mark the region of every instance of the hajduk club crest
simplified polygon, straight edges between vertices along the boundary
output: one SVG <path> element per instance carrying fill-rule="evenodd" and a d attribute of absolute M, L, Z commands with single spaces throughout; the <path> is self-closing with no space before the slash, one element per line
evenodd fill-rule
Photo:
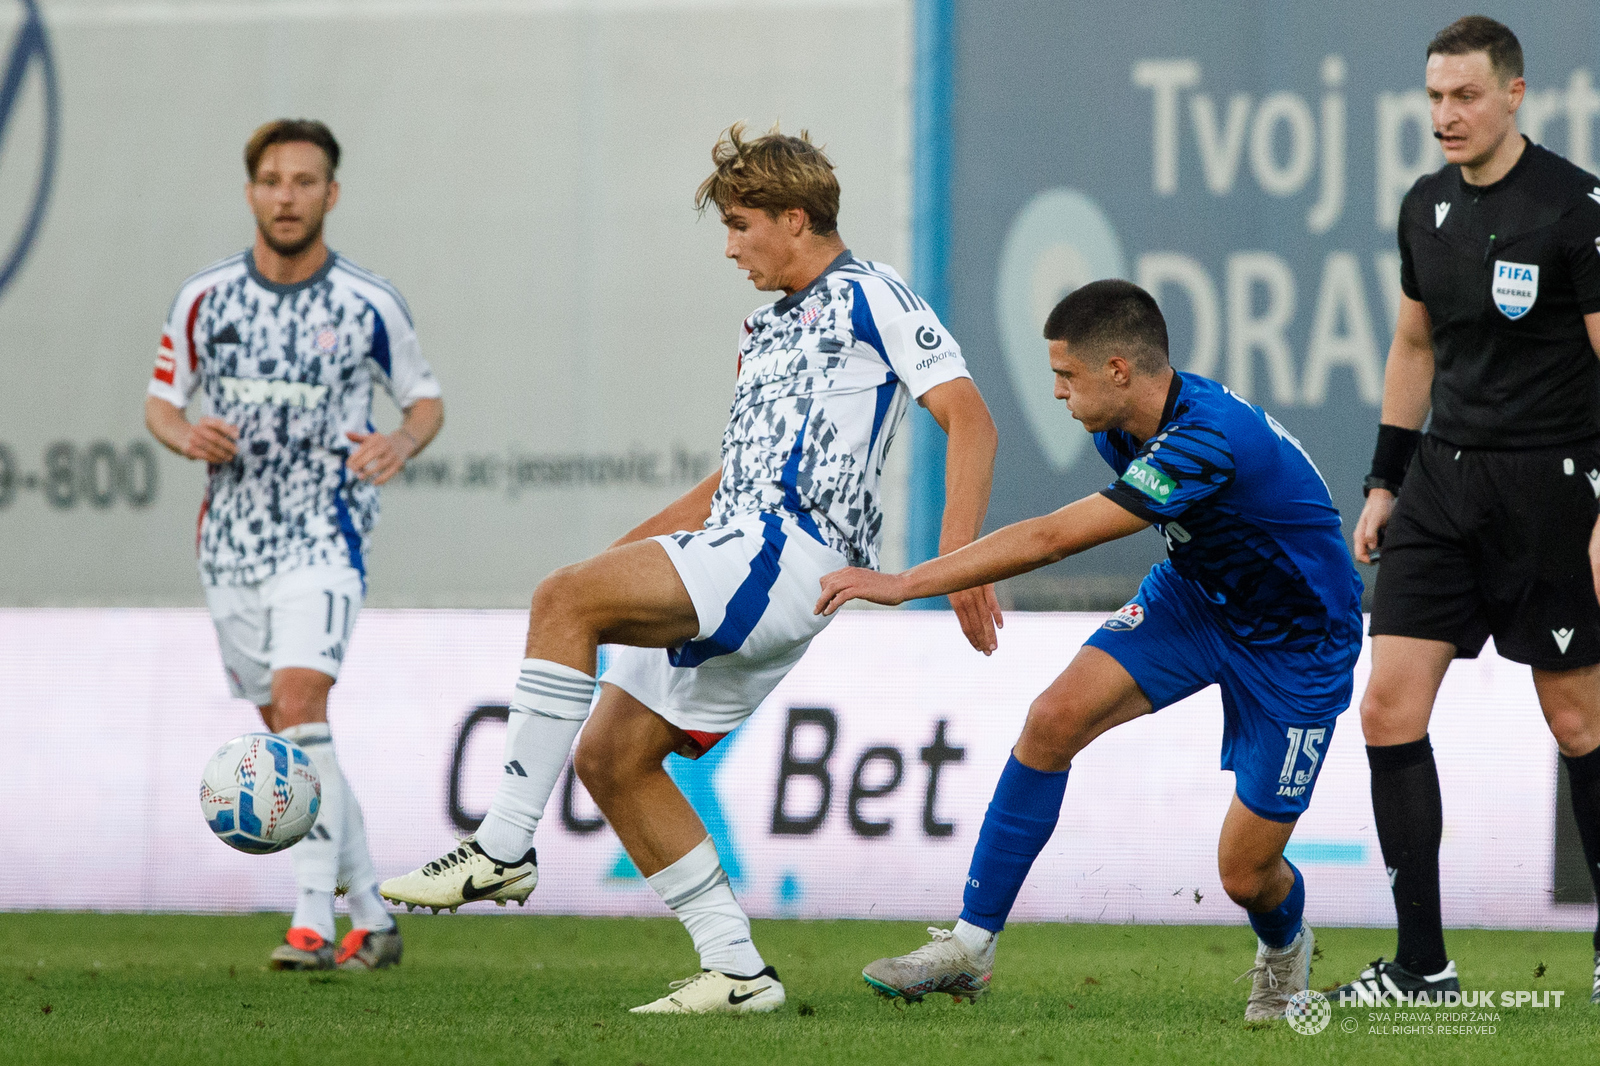
<path fill-rule="evenodd" d="M 1496 307 L 1507 318 L 1514 321 L 1524 316 L 1534 305 L 1537 298 L 1539 269 L 1537 265 L 1526 264 L 1497 260 L 1494 264 L 1492 294 Z"/>

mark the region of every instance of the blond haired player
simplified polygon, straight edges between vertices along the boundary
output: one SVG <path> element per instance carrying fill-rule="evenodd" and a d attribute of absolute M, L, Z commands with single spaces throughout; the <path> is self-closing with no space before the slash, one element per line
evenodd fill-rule
<path fill-rule="evenodd" d="M 795 664 L 828 620 L 812 613 L 823 575 L 844 565 L 876 567 L 881 528 L 880 479 L 887 450 L 911 399 L 922 403 L 949 434 L 942 550 L 953 550 L 975 539 L 987 507 L 997 437 L 989 413 L 944 325 L 890 267 L 854 258 L 836 230 L 840 190 L 827 157 L 806 138 L 772 134 L 746 141 L 736 126 L 714 148 L 715 170 L 698 191 L 699 205 L 715 204 L 727 229 L 726 251 L 759 290 L 783 295 L 746 318 L 740 335 L 738 375 L 718 472 L 600 555 L 550 575 L 534 593 L 526 653 L 511 710 L 501 788 L 476 837 L 418 871 L 383 883 L 385 897 L 414 905 L 451 908 L 476 899 L 526 900 L 537 879 L 532 835 L 580 726 L 589 719 L 576 755 L 577 771 L 639 869 L 692 936 L 702 968 L 639 1013 L 767 1012 L 784 1004 L 785 988 L 757 949 L 705 827 L 661 765 L 670 752 L 697 758 L 745 720 Z M 968 638 L 979 650 L 992 651 L 999 614 L 991 589 L 983 586 L 952 598 Z M 592 716 L 597 645 L 627 644 L 604 675 Z"/>

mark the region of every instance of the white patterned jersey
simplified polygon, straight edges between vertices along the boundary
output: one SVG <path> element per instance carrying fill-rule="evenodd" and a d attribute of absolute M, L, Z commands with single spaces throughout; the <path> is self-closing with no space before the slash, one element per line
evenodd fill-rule
<path fill-rule="evenodd" d="M 754 312 L 743 324 L 739 349 L 739 370 L 730 420 L 723 439 L 721 477 L 707 525 L 712 527 L 753 512 L 789 513 L 806 532 L 842 553 L 853 565 L 876 567 L 882 523 L 878 487 L 887 451 L 910 400 L 947 381 L 969 376 L 959 348 L 932 310 L 887 265 L 857 260 L 845 251 L 809 286 Z"/>
<path fill-rule="evenodd" d="M 439 386 L 421 353 L 407 306 L 390 283 L 331 251 L 325 265 L 309 279 L 294 285 L 273 284 L 258 273 L 248 250 L 213 265 L 186 281 L 178 294 L 162 334 L 149 394 L 184 409 L 197 389 L 202 393 L 204 411 L 239 427 L 238 451 L 231 463 L 212 464 L 196 537 L 200 572 L 206 585 L 252 585 L 285 570 L 315 564 L 351 565 L 364 574 L 367 539 L 378 518 L 378 489 L 352 475 L 344 463 L 357 446 L 345 433 L 368 432 L 374 381 L 381 385 L 403 410 L 418 400 L 440 396 Z"/>

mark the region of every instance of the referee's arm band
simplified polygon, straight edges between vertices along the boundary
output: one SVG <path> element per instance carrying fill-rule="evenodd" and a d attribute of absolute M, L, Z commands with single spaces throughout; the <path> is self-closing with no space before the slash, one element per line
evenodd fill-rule
<path fill-rule="evenodd" d="M 1398 492 L 1421 438 L 1421 431 L 1380 423 L 1370 475 L 1364 481 L 1364 495 L 1374 488 L 1382 488 L 1394 493 Z"/>

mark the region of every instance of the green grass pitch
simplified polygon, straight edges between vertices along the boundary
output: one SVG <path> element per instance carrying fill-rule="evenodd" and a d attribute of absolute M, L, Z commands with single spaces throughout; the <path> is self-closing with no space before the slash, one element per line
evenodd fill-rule
<path fill-rule="evenodd" d="M 1455 931 L 1448 938 L 1469 989 L 1566 991 L 1560 1009 L 1500 1008 L 1494 1036 L 1374 1035 L 1366 1010 L 1336 1008 L 1327 1031 L 1304 1037 L 1281 1022 L 1249 1027 L 1242 1020 L 1247 985 L 1232 981 L 1252 963 L 1253 938 L 1246 928 L 1018 925 L 1003 935 L 994 992 L 976 1007 L 936 996 L 908 1008 L 871 995 L 858 974 L 866 961 L 911 949 L 926 939 L 921 923 L 758 921 L 756 940 L 786 982 L 790 1003 L 773 1016 L 696 1018 L 632 1016 L 625 1009 L 665 993 L 667 982 L 696 968 L 687 938 L 675 921 L 481 916 L 400 916 L 407 951 L 401 967 L 384 973 L 276 973 L 264 963 L 286 924 L 282 915 L 231 917 L 53 914 L 0 914 L 0 1063 L 226 1063 L 537 1064 L 888 1063 L 1116 1063 L 1276 1064 L 1461 1062 L 1558 1064 L 1596 1061 L 1600 1047 L 1600 1008 L 1589 1004 L 1591 946 L 1587 934 Z M 1326 929 L 1312 986 L 1330 986 L 1393 947 L 1391 930 Z"/>

